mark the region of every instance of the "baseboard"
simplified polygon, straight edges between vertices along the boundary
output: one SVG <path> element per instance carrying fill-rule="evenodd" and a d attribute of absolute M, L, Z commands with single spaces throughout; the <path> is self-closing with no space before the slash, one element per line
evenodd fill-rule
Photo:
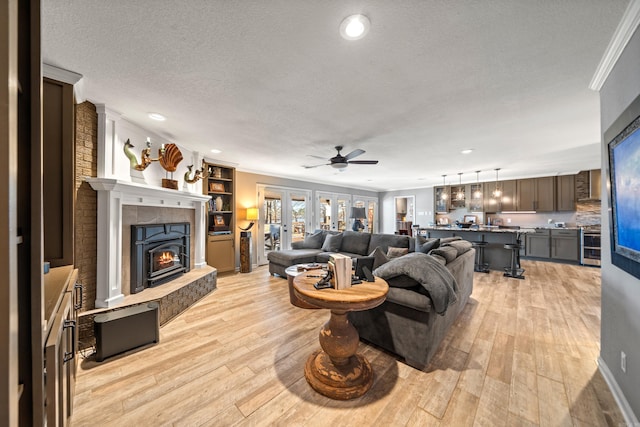
<path fill-rule="evenodd" d="M 634 413 L 624 395 L 619 387 L 615 378 L 605 362 L 601 357 L 598 357 L 597 362 L 600 371 L 608 385 L 623 415 L 627 426 L 640 426 L 640 423 Z"/>

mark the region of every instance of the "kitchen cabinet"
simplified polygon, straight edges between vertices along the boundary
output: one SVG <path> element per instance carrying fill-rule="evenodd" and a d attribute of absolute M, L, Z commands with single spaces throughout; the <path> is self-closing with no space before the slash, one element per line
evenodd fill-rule
<path fill-rule="evenodd" d="M 576 211 L 576 202 L 575 179 L 575 175 L 565 175 L 563 176 L 558 176 L 556 184 L 556 211 Z"/>
<path fill-rule="evenodd" d="M 477 183 L 475 184 L 471 184 L 467 186 L 468 211 L 473 212 L 477 212 L 479 213 L 484 211 L 483 192 L 483 183 Z"/>
<path fill-rule="evenodd" d="M 451 186 L 450 201 L 450 209 L 454 209 L 463 208 L 466 206 L 466 198 L 465 185 L 459 186 Z"/>
<path fill-rule="evenodd" d="M 206 258 L 209 265 L 216 268 L 220 272 L 235 271 L 235 231 L 236 217 L 235 194 L 235 168 L 206 162 L 202 165 L 208 174 L 208 178 L 203 182 L 203 193 L 212 196 L 208 204 L 207 225 L 208 233 Z"/>
<path fill-rule="evenodd" d="M 525 255 L 528 256 L 542 258 L 550 258 L 550 230 L 544 229 L 536 229 L 535 233 L 531 233 L 526 235 Z"/>
<path fill-rule="evenodd" d="M 511 211 L 516 211 L 516 180 L 506 180 L 504 181 L 499 181 L 498 186 L 501 190 L 502 195 L 498 198 L 495 198 L 493 194 L 496 188 L 496 182 L 484 182 L 484 202 L 485 212 L 496 213 L 494 212 Z"/>
<path fill-rule="evenodd" d="M 554 259 L 580 262 L 580 251 L 579 230 L 569 230 L 555 229 L 551 231 L 551 258 Z"/>
<path fill-rule="evenodd" d="M 550 212 L 555 210 L 555 200 L 556 190 L 555 177 L 544 177 L 540 178 L 521 179 L 517 180 L 517 211 L 523 211 Z"/>
<path fill-rule="evenodd" d="M 445 213 L 445 214 L 449 212 L 451 192 L 451 186 L 439 186 L 434 188 L 434 195 L 435 199 L 434 204 L 436 213 Z"/>

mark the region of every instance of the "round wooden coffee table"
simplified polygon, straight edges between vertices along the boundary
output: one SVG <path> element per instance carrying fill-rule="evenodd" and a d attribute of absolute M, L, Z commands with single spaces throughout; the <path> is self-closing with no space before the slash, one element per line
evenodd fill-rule
<path fill-rule="evenodd" d="M 314 390 L 332 399 L 345 400 L 361 397 L 369 390 L 373 381 L 373 372 L 370 364 L 364 356 L 356 353 L 359 341 L 358 332 L 347 319 L 347 312 L 366 310 L 380 305 L 386 298 L 388 286 L 384 280 L 376 277 L 374 282 L 363 282 L 350 288 L 341 290 L 329 289 L 316 290 L 313 285 L 320 279 L 310 276 L 312 272 L 295 276 L 293 282 L 295 295 L 302 300 L 314 306 L 331 310 L 330 318 L 320 331 L 319 340 L 322 349 L 310 355 L 305 366 L 305 378 Z"/>

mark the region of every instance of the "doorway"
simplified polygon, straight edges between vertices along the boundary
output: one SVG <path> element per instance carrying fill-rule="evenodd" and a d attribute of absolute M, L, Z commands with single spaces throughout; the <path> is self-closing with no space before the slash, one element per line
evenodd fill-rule
<path fill-rule="evenodd" d="M 396 196 L 394 199 L 395 231 L 398 234 L 403 234 L 412 235 L 412 227 L 415 220 L 415 196 Z"/>

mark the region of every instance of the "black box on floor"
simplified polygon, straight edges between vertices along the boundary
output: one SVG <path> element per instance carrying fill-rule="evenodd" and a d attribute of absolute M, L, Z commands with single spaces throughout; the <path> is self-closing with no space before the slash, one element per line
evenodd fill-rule
<path fill-rule="evenodd" d="M 94 329 L 96 341 L 96 359 L 99 363 L 106 358 L 147 344 L 159 342 L 159 305 L 156 301 L 143 304 L 103 314 L 99 314 L 94 317 Z"/>

